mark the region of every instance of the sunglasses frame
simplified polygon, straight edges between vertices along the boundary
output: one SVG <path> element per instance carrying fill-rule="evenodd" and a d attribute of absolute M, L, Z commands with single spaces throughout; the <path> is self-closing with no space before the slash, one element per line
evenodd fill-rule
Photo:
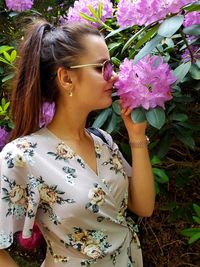
<path fill-rule="evenodd" d="M 105 63 L 106 65 L 107 61 L 109 63 L 112 65 L 113 70 L 114 69 L 113 67 L 114 67 L 111 61 L 112 60 L 106 60 L 102 63 L 93 63 L 87 64 L 77 65 L 71 66 L 68 68 L 73 69 L 85 67 L 91 67 L 89 66 L 98 67 L 102 67 L 102 74 L 104 78 Z"/>

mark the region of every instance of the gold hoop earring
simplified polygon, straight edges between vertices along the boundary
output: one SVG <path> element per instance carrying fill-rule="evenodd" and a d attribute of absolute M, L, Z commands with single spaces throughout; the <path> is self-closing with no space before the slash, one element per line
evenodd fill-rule
<path fill-rule="evenodd" d="M 69 89 L 68 94 L 71 98 L 73 95 L 72 89 Z"/>
<path fill-rule="evenodd" d="M 73 95 L 73 86 L 74 85 L 70 84 L 68 90 L 67 89 L 68 95 L 68 96 L 72 97 Z"/>

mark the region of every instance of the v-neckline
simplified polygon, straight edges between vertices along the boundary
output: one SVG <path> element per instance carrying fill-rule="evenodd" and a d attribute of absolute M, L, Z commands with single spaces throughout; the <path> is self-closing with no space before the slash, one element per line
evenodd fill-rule
<path fill-rule="evenodd" d="M 43 128 L 49 135 L 60 143 L 64 144 L 74 155 L 75 158 L 77 159 L 77 158 L 81 160 L 87 168 L 88 169 L 94 174 L 98 177 L 99 177 L 99 170 L 97 152 L 97 146 L 99 146 L 99 144 L 95 139 L 93 134 L 91 133 L 85 128 L 86 132 L 89 134 L 93 141 L 93 146 L 95 154 L 96 170 L 95 172 L 84 159 L 77 153 L 65 142 L 50 130 L 46 127 Z"/>

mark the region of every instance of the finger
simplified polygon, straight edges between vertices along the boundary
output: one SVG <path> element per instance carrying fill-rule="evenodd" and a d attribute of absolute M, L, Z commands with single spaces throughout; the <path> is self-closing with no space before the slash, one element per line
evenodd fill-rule
<path fill-rule="evenodd" d="M 130 115 L 131 111 L 132 110 L 128 108 L 125 112 L 125 115 L 128 116 Z"/>
<path fill-rule="evenodd" d="M 125 108 L 121 108 L 121 114 L 124 115 L 125 115 L 126 108 L 125 110 Z"/>

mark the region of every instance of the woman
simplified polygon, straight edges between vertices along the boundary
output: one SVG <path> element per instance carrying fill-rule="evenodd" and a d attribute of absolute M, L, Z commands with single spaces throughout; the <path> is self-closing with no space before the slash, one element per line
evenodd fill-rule
<path fill-rule="evenodd" d="M 37 21 L 31 26 L 22 44 L 17 79 L 12 98 L 12 111 L 15 127 L 12 133 L 12 141 L 4 147 L 1 157 L 0 248 L 5 248 L 11 246 L 13 233 L 23 229 L 23 238 L 30 238 L 33 224 L 37 223 L 44 236 L 47 243 L 47 254 L 42 267 L 112 266 L 123 267 L 142 266 L 142 260 L 141 251 L 136 232 L 136 227 L 130 219 L 126 218 L 125 211 L 127 207 L 139 216 L 149 216 L 153 213 L 154 201 L 154 186 L 145 133 L 146 123 L 134 124 L 130 117 L 130 110 L 122 108 L 121 114 L 129 135 L 133 161 L 132 169 L 125 160 L 110 135 L 103 130 L 99 130 L 106 140 L 89 132 L 85 127 L 87 116 L 92 111 L 109 107 L 112 102 L 112 89 L 117 77 L 113 70 L 107 46 L 99 31 L 91 26 L 80 24 L 67 25 L 55 28 L 45 21 Z M 53 119 L 48 126 L 38 130 L 42 104 L 45 101 L 56 103 L 56 111 Z M 0 266 L 16 266 L 5 252 L 1 251 Z"/>

